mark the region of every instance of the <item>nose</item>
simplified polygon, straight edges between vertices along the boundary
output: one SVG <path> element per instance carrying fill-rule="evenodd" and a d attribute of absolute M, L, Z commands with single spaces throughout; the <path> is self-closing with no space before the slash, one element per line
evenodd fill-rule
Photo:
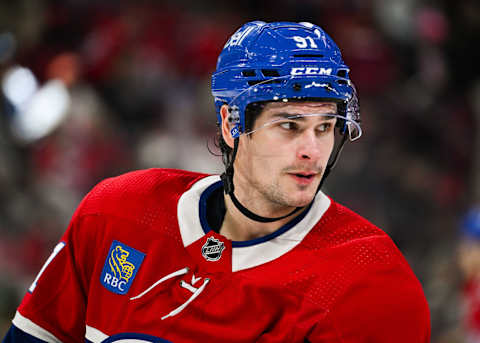
<path fill-rule="evenodd" d="M 305 130 L 302 134 L 298 139 L 297 152 L 297 158 L 301 160 L 316 160 L 320 158 L 322 154 L 322 152 L 325 148 L 325 142 L 318 138 L 313 130 Z"/>

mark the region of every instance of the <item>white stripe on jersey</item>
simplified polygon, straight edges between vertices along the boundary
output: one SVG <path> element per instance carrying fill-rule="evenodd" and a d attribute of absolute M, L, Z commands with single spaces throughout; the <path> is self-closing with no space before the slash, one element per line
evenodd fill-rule
<path fill-rule="evenodd" d="M 303 219 L 293 227 L 284 233 L 272 239 L 259 244 L 244 247 L 232 248 L 232 271 L 234 272 L 258 266 L 267 263 L 276 259 L 290 251 L 296 247 L 319 221 L 330 206 L 331 200 L 321 190 L 316 196 L 312 206 L 309 211 Z"/>
<path fill-rule="evenodd" d="M 105 334 L 99 330 L 90 326 L 86 325 L 86 333 L 85 338 L 89 341 L 95 343 L 99 343 L 103 341 L 109 337 L 109 336 Z"/>
<path fill-rule="evenodd" d="M 34 337 L 47 342 L 52 343 L 62 343 L 59 339 L 49 332 L 41 327 L 22 315 L 17 311 L 14 318 L 13 318 L 12 322 L 17 328 Z"/>

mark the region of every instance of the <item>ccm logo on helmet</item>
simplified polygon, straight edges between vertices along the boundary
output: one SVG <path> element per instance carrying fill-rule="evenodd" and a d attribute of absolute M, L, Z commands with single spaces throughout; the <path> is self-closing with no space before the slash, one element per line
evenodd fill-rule
<path fill-rule="evenodd" d="M 331 75 L 332 71 L 332 68 L 328 68 L 310 67 L 296 67 L 291 69 L 291 75 Z"/>

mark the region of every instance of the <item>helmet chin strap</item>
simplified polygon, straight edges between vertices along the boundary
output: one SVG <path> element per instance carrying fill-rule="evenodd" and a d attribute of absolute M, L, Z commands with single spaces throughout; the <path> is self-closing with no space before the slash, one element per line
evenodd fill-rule
<path fill-rule="evenodd" d="M 344 133 L 341 140 L 333 153 L 331 162 L 327 164 L 323 175 L 316 192 L 315 194 L 317 194 L 320 190 L 325 180 L 335 166 L 337 162 L 341 152 L 343 148 L 347 138 L 347 134 Z"/>
<path fill-rule="evenodd" d="M 305 207 L 297 207 L 289 213 L 280 217 L 263 217 L 251 211 L 241 204 L 234 194 L 234 187 L 233 180 L 234 170 L 233 165 L 238 149 L 239 139 L 238 137 L 234 139 L 234 148 L 231 157 L 226 161 L 226 170 L 220 176 L 224 186 L 225 194 L 229 195 L 233 203 L 240 212 L 247 217 L 255 221 L 265 223 L 274 222 L 289 217 Z M 317 189 L 315 195 L 319 192 L 326 178 L 335 165 L 348 135 L 344 134 L 339 144 L 333 154 L 331 162 L 327 164 L 324 173 Z M 312 202 L 315 201 L 313 197 Z"/>

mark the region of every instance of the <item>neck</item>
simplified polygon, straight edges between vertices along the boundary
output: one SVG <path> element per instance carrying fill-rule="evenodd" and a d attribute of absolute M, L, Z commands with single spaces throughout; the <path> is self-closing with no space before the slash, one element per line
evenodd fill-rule
<path fill-rule="evenodd" d="M 284 218 L 271 222 L 259 222 L 251 219 L 244 215 L 235 205 L 229 195 L 224 195 L 226 210 L 225 217 L 220 232 L 221 234 L 230 239 L 236 241 L 242 241 L 249 240 L 265 236 L 275 231 L 301 213 L 301 211 L 298 211 Z M 292 212 L 296 207 L 284 206 L 276 206 L 268 208 L 264 206 L 255 205 L 252 201 L 241 200 L 246 198 L 239 195 L 239 201 L 250 210 L 259 215 L 267 217 L 280 217 Z"/>

